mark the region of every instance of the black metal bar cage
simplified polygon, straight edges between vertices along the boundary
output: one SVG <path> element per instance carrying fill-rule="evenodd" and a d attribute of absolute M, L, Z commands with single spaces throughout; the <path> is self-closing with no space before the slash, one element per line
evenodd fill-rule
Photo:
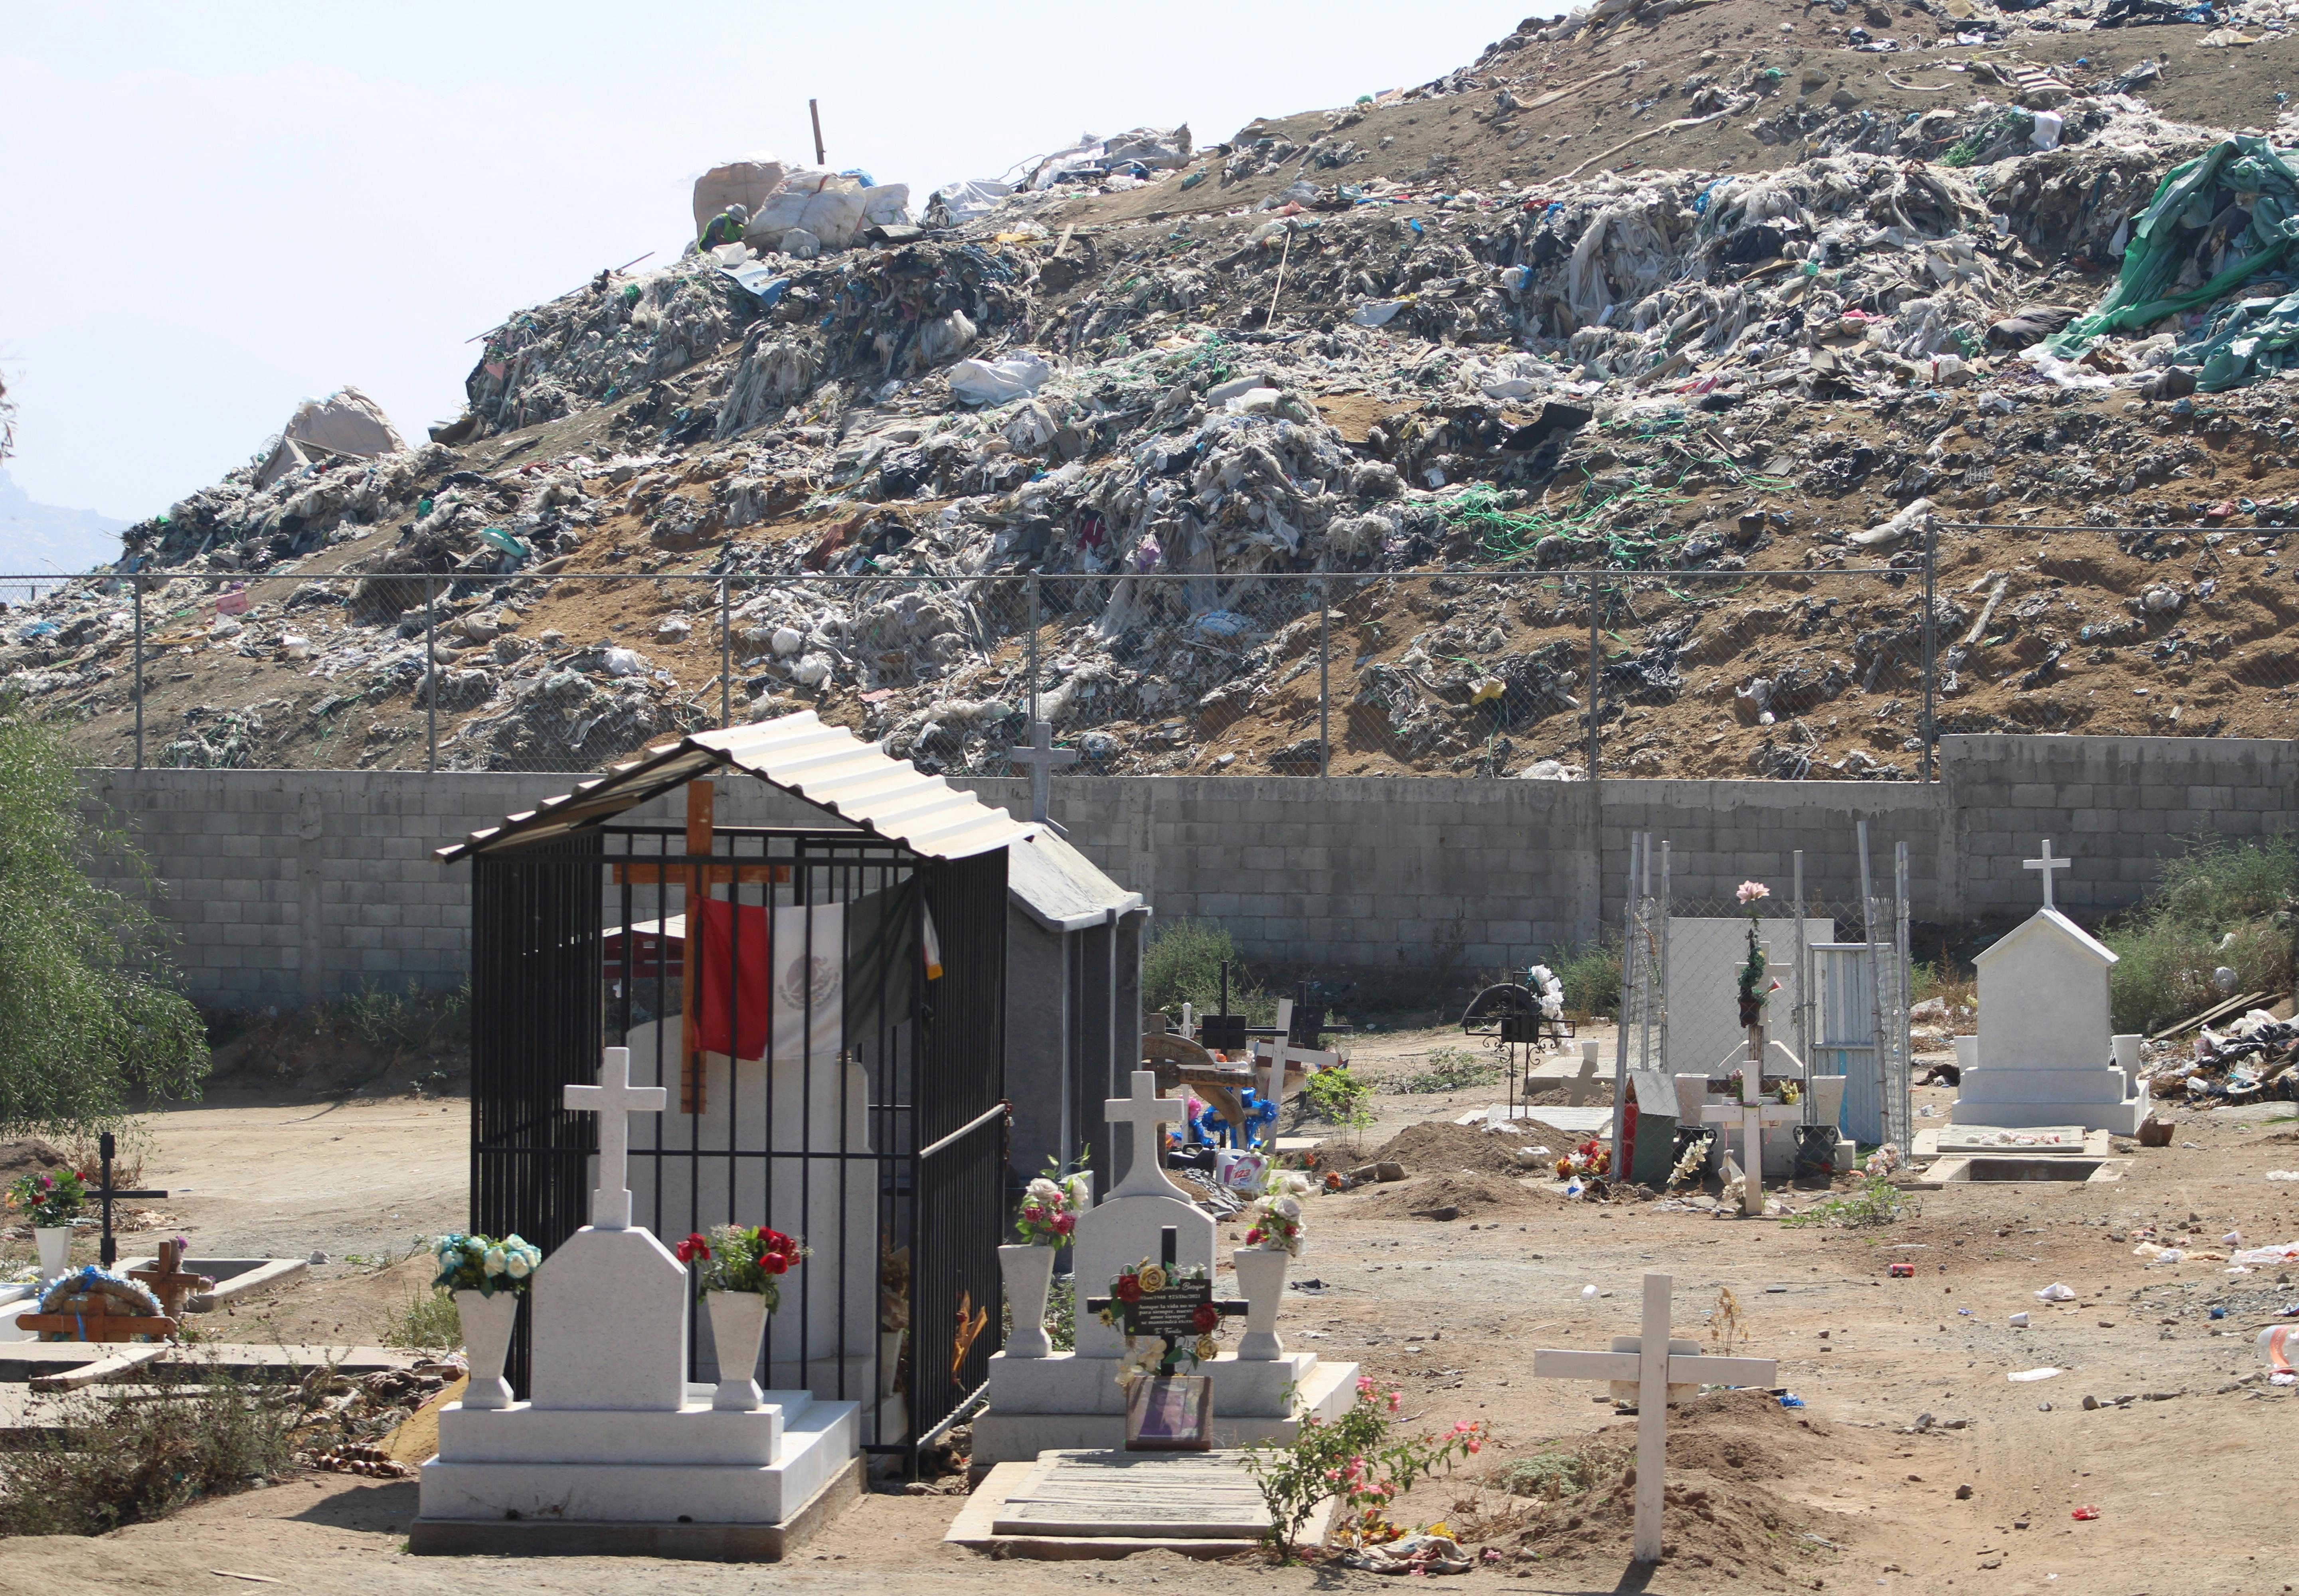
<path fill-rule="evenodd" d="M 562 1087 L 595 1079 L 603 1046 L 629 1046 L 632 1081 L 668 1088 L 668 1111 L 633 1118 L 629 1171 L 635 1220 L 669 1241 L 715 1224 L 771 1225 L 807 1241 L 812 1255 L 785 1279 L 755 1375 L 765 1386 L 861 1403 L 865 1450 L 909 1458 L 981 1388 L 998 1336 L 1000 1288 L 996 1260 L 1010 1116 L 1004 1097 L 1007 869 L 1003 849 L 942 861 L 865 831 L 718 825 L 706 855 L 691 855 L 681 827 L 601 824 L 564 838 L 474 856 L 472 1228 L 494 1236 L 515 1231 L 549 1253 L 586 1221 L 596 1120 L 562 1108 Z M 684 1028 L 690 1020 L 726 1046 L 683 1079 Z M 704 1315 L 690 1319 L 689 1369 L 717 1368 Z M 508 1370 L 516 1391 L 528 1388 L 529 1345 L 524 1315 Z M 684 1013 L 686 971 L 702 1008 L 705 961 L 715 963 L 706 1013 Z M 716 952 L 704 934 L 697 897 L 719 897 Z"/>

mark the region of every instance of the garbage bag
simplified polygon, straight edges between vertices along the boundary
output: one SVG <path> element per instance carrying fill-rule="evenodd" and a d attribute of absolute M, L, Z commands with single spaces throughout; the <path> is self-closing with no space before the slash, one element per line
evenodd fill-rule
<path fill-rule="evenodd" d="M 778 158 L 762 152 L 714 166 L 695 180 L 692 199 L 695 236 L 699 237 L 710 218 L 723 211 L 729 204 L 741 203 L 753 216 L 769 196 L 783 186 L 788 169 Z"/>
<path fill-rule="evenodd" d="M 972 359 L 958 362 L 950 368 L 950 385 L 954 396 L 967 402 L 987 405 L 1005 402 L 1033 393 L 1051 375 L 1051 368 L 1037 354 L 1019 353 L 988 361 Z"/>

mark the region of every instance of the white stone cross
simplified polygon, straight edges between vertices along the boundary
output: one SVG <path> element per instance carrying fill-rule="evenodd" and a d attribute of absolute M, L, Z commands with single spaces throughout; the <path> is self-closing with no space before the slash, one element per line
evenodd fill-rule
<path fill-rule="evenodd" d="M 1133 1071 L 1129 1097 L 1105 1100 L 1105 1120 L 1114 1128 L 1122 1124 L 1131 1127 L 1129 1165 L 1125 1178 L 1109 1192 L 1105 1201 L 1140 1195 L 1174 1197 L 1193 1202 L 1194 1197 L 1169 1178 L 1163 1166 L 1162 1125 L 1183 1121 L 1187 1107 L 1182 1100 L 1160 1098 L 1155 1071 Z"/>
<path fill-rule="evenodd" d="M 1344 1062 L 1338 1053 L 1294 1046 L 1291 1035 L 1293 1000 L 1287 998 L 1279 1000 L 1276 1025 L 1282 1034 L 1277 1038 L 1255 1040 L 1250 1048 L 1256 1062 L 1263 1065 L 1261 1094 L 1265 1101 L 1282 1105 L 1287 1073 L 1291 1069 L 1300 1068 L 1305 1077 L 1309 1070 L 1336 1067 Z"/>
<path fill-rule="evenodd" d="M 1701 1114 L 1705 1122 L 1739 1127 L 1743 1135 L 1743 1177 L 1742 1210 L 1745 1216 L 1763 1213 L 1762 1166 L 1764 1129 L 1768 1125 L 1802 1120 L 1801 1107 L 1780 1104 L 1767 1104 L 1761 1101 L 1761 1060 L 1763 1048 L 1755 1049 L 1755 1061 L 1743 1070 L 1741 1098 L 1739 1104 L 1705 1104 Z"/>
<path fill-rule="evenodd" d="M 2054 859 L 2051 851 L 2051 840 L 2047 839 L 2042 841 L 2041 858 L 2023 860 L 2023 868 L 2041 872 L 2043 881 L 2043 907 L 2048 910 L 2054 908 L 2053 876 L 2054 872 L 2071 869 L 2072 860 Z"/>
<path fill-rule="evenodd" d="M 1598 1042 L 1585 1039 L 1581 1044 L 1581 1056 L 1579 1074 L 1565 1079 L 1564 1086 L 1566 1104 L 1573 1106 L 1585 1106 L 1599 1085 L 1595 1076 L 1598 1066 Z"/>
<path fill-rule="evenodd" d="M 1533 1372 L 1535 1377 L 1635 1382 L 1638 1388 L 1639 1432 L 1632 1556 L 1637 1561 L 1653 1562 L 1661 1556 L 1668 1387 L 1672 1385 L 1710 1384 L 1770 1387 L 1777 1377 L 1776 1360 L 1698 1355 L 1696 1343 L 1670 1341 L 1672 1276 L 1647 1272 L 1644 1277 L 1640 1336 L 1615 1339 L 1614 1352 L 1603 1352 L 1540 1349 L 1535 1352 Z"/>
<path fill-rule="evenodd" d="M 1051 769 L 1077 763 L 1082 756 L 1075 749 L 1056 750 L 1051 748 L 1051 726 L 1042 719 L 1032 724 L 1033 742 L 1025 748 L 1008 750 L 1009 762 L 1028 767 L 1031 785 L 1031 820 L 1041 823 L 1048 820 Z"/>
<path fill-rule="evenodd" d="M 668 1108 L 668 1091 L 662 1087 L 634 1087 L 629 1080 L 629 1051 L 626 1046 L 605 1048 L 597 1086 L 568 1085 L 563 1089 L 564 1107 L 570 1112 L 590 1112 L 599 1113 L 599 1159 L 596 1186 L 592 1195 L 592 1228 L 600 1230 L 623 1230 L 631 1228 L 632 1194 L 627 1187 L 628 1114 L 636 1112 L 663 1112 Z"/>

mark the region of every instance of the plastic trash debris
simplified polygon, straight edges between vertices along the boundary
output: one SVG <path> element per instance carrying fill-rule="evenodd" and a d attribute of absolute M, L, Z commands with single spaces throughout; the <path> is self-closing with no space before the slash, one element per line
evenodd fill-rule
<path fill-rule="evenodd" d="M 2012 1372 L 2007 1375 L 2007 1379 L 2015 1383 L 2033 1383 L 2058 1377 L 2065 1371 L 2058 1368 L 2046 1366 L 2040 1368 Z"/>
<path fill-rule="evenodd" d="M 994 361 L 963 360 L 951 368 L 949 380 L 952 395 L 967 402 L 983 405 L 1002 403 L 1033 393 L 1052 376 L 1050 366 L 1038 355 L 1026 353 L 1002 357 Z"/>
<path fill-rule="evenodd" d="M 2073 1300 L 2077 1294 L 2072 1289 L 2062 1283 L 2054 1282 L 2033 1294 L 2040 1300 L 2048 1302 L 2062 1302 Z"/>

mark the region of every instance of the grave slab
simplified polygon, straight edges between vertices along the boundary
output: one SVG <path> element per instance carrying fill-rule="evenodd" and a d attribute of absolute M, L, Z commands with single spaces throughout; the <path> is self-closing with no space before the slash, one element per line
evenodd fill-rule
<path fill-rule="evenodd" d="M 1031 1462 L 1001 1462 L 991 1469 L 944 1536 L 947 1542 L 998 1555 L 1048 1559 L 1116 1559 L 1158 1548 L 1200 1559 L 1232 1557 L 1260 1544 L 1270 1518 L 1240 1451 L 1218 1451 L 1199 1454 L 1149 1454 L 1091 1449 L 1060 1449 Z M 1305 1541 L 1321 1542 L 1329 1529 L 1333 1504 L 1323 1504 L 1303 1532 Z"/>

